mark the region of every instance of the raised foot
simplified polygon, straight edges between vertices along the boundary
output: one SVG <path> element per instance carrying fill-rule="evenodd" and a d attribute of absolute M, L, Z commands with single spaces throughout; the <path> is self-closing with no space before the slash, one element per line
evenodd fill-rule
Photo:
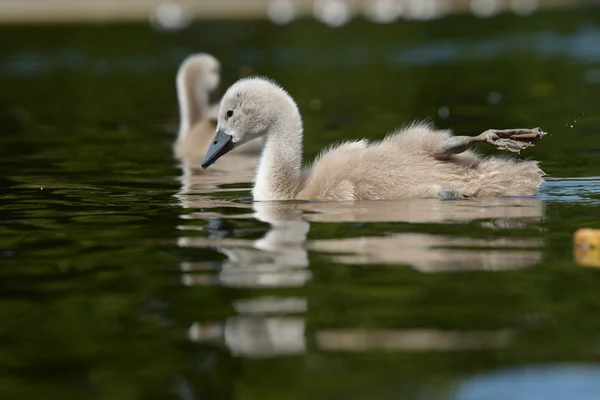
<path fill-rule="evenodd" d="M 492 129 L 486 131 L 477 137 L 478 141 L 492 145 L 501 150 L 506 150 L 514 152 L 517 152 L 528 147 L 532 147 L 547 134 L 538 127 L 533 129 L 518 129 L 496 130 Z"/>
<path fill-rule="evenodd" d="M 438 192 L 438 198 L 441 200 L 449 200 L 462 199 L 465 197 L 461 195 L 458 192 L 453 189 L 449 188 L 441 188 Z"/>

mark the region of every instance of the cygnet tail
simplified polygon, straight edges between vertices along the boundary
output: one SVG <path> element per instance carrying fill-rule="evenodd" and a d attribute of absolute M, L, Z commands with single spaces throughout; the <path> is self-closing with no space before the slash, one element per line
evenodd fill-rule
<path fill-rule="evenodd" d="M 523 160 L 516 160 L 503 157 L 492 157 L 490 158 L 482 159 L 476 169 L 475 175 L 462 192 L 471 197 L 519 196 L 531 196 L 536 195 L 538 189 L 542 182 L 544 173 L 539 167 L 537 161 Z"/>

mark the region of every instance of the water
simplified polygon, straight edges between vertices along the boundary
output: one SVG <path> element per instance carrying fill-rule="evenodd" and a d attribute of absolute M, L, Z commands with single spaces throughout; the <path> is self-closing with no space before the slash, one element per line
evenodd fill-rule
<path fill-rule="evenodd" d="M 3 27 L 0 33 L 0 201 L 1 209 L 0 242 L 0 398 L 212 399 L 349 398 L 454 399 L 594 399 L 598 397 L 600 274 L 594 266 L 583 266 L 573 254 L 572 235 L 579 227 L 598 227 L 600 194 L 598 128 L 599 15 L 585 11 L 544 13 L 523 19 L 507 16 L 481 21 L 468 17 L 380 26 L 358 21 L 336 31 L 305 20 L 280 29 L 265 22 L 199 23 L 180 33 L 156 33 L 146 26 Z M 344 138 L 377 137 L 411 119 L 430 118 L 440 127 L 471 135 L 490 128 L 541 127 L 550 133 L 539 145 L 518 155 L 538 159 L 549 176 L 536 198 L 489 199 L 478 201 L 412 201 L 317 204 L 306 203 L 252 204 L 248 172 L 190 177 L 181 172 L 170 151 L 178 120 L 173 83 L 176 66 L 188 52 L 209 50 L 223 61 L 226 84 L 252 71 L 274 77 L 296 97 L 305 119 L 305 158 L 310 161 L 323 146 Z"/>

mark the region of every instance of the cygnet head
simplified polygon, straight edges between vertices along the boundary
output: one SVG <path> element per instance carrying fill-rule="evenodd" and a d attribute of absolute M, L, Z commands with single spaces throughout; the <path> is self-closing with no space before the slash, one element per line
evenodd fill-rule
<path fill-rule="evenodd" d="M 192 88 L 196 98 L 201 98 L 207 94 L 210 95 L 214 94 L 220 83 L 220 72 L 221 67 L 219 61 L 210 54 L 200 53 L 188 57 L 183 61 L 178 71 L 177 78 L 177 84 L 180 90 L 186 87 Z"/>
<path fill-rule="evenodd" d="M 259 77 L 240 79 L 227 90 L 221 101 L 218 116 L 218 122 L 216 135 L 202 162 L 202 167 L 206 168 L 214 163 L 219 158 L 233 149 L 249 141 L 269 133 L 274 128 L 286 129 L 301 128 L 301 122 L 299 112 L 296 104 L 289 94 L 277 84 L 271 80 Z M 285 126 L 286 121 L 299 125 L 295 127 Z"/>

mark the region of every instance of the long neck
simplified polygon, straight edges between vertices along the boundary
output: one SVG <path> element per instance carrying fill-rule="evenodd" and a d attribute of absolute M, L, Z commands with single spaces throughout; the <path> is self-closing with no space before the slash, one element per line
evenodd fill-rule
<path fill-rule="evenodd" d="M 277 120 L 267 132 L 265 144 L 260 158 L 253 190 L 254 201 L 289 200 L 293 200 L 300 189 L 301 183 L 302 143 L 303 134 L 301 117 L 296 106 L 290 104 L 290 107 L 280 110 Z"/>
<path fill-rule="evenodd" d="M 195 124 L 204 118 L 209 108 L 208 99 L 208 91 L 203 86 L 200 77 L 201 71 L 195 70 L 191 68 L 186 68 L 177 75 L 177 91 L 180 114 L 180 121 L 179 138 L 185 136 Z"/>

